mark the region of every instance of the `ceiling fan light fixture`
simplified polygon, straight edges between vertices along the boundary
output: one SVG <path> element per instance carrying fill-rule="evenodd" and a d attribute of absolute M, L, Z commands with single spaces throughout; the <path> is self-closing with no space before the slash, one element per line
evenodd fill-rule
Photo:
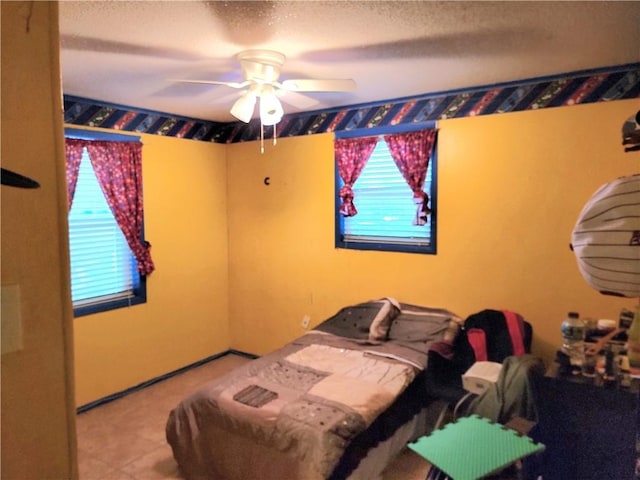
<path fill-rule="evenodd" d="M 254 50 L 241 51 L 237 56 L 242 67 L 244 78 L 253 81 L 260 83 L 271 83 L 277 80 L 280 74 L 280 70 L 284 62 L 286 57 L 281 53 L 269 50 Z"/>
<path fill-rule="evenodd" d="M 260 98 L 260 117 L 262 125 L 268 126 L 277 124 L 282 118 L 284 113 L 282 105 L 275 93 L 272 86 L 268 86 L 267 92 L 263 92 Z"/>
<path fill-rule="evenodd" d="M 238 99 L 231 108 L 230 113 L 239 120 L 245 123 L 249 123 L 252 117 L 254 110 L 256 102 L 257 97 L 253 91 L 249 90 Z"/>

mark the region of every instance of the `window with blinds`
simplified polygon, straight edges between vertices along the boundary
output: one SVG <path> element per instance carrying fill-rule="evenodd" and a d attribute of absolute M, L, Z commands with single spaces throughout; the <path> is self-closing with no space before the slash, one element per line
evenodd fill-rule
<path fill-rule="evenodd" d="M 68 216 L 71 271 L 71 287 L 74 312 L 76 316 L 142 303 L 146 297 L 134 257 L 108 205 L 94 172 L 85 148 L 80 166 L 77 184 L 71 209 Z"/>
<path fill-rule="evenodd" d="M 336 240 L 336 247 L 366 250 L 399 251 L 425 253 L 435 253 L 435 204 L 434 157 L 430 160 L 426 176 L 424 190 L 429 196 L 432 213 L 427 224 L 422 226 L 412 225 L 417 211 L 412 192 L 392 158 L 384 138 L 380 137 L 372 154 L 353 187 L 355 204 L 358 214 L 352 217 L 345 217 L 337 213 L 339 220 L 337 224 L 338 234 Z M 338 174 L 337 196 L 343 183 Z"/>

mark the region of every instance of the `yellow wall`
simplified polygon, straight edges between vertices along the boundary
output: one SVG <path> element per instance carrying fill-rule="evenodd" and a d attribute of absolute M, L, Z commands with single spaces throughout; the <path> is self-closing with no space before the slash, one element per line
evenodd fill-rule
<path fill-rule="evenodd" d="M 67 479 L 77 478 L 75 446 L 75 411 L 73 399 L 73 370 L 70 295 L 69 291 L 66 210 L 66 193 L 64 187 L 64 153 L 62 143 L 62 105 L 58 57 L 57 4 L 52 2 L 1 2 L 1 123 L 2 127 L 1 146 L 2 167 L 34 177 L 42 185 L 37 191 L 1 186 L 1 281 L 3 288 L 18 285 L 20 300 L 17 307 L 21 316 L 22 349 L 1 355 L 1 477 L 12 480 Z M 9 330 L 7 323 L 12 316 L 3 316 L 3 342 Z"/>
<path fill-rule="evenodd" d="M 341 306 L 383 296 L 392 296 L 406 302 L 447 308 L 464 317 L 486 308 L 510 309 L 520 313 L 534 325 L 534 352 L 550 360 L 558 346 L 560 325 L 568 310 L 578 310 L 583 316 L 617 319 L 620 308 L 632 306 L 632 300 L 601 296 L 583 281 L 569 246 L 571 232 L 582 206 L 599 186 L 619 176 L 639 171 L 640 153 L 624 153 L 621 143 L 621 125 L 640 106 L 633 100 L 441 121 L 438 146 L 438 255 L 426 255 L 342 250 L 334 248 L 334 174 L 332 134 L 278 140 L 276 148 L 267 144 L 266 153 L 261 156 L 256 142 L 228 146 L 229 202 L 229 296 L 232 348 L 261 355 L 304 332 L 300 323 L 305 314 L 311 315 L 313 326 L 337 311 Z M 272 178 L 270 187 L 263 184 L 264 176 Z"/>
<path fill-rule="evenodd" d="M 75 338 L 76 389 L 77 406 L 83 405 L 228 349 L 230 344 L 228 326 L 227 218 L 225 145 L 149 135 L 143 135 L 143 182 L 145 214 L 145 237 L 152 245 L 151 254 L 157 269 L 147 278 L 147 304 L 75 318 L 74 322 Z"/>
<path fill-rule="evenodd" d="M 597 187 L 615 177 L 639 171 L 639 153 L 624 154 L 620 142 L 620 125 L 640 105 L 634 100 L 446 121 L 440 122 L 438 195 L 439 207 L 438 256 L 338 250 L 334 248 L 334 172 L 331 134 L 282 140 L 261 155 L 257 143 L 223 145 L 144 135 L 144 177 L 146 234 L 157 269 L 148 280 L 148 304 L 72 319 L 70 309 L 56 3 L 51 2 L 1 2 L 2 40 L 2 127 L 1 150 L 3 166 L 35 177 L 43 186 L 35 191 L 1 188 L 2 242 L 2 286 L 20 285 L 23 349 L 1 356 L 2 479 L 76 478 L 74 408 L 232 347 L 260 355 L 305 332 L 299 324 L 306 313 L 315 325 L 346 304 L 387 295 L 409 302 L 446 307 L 464 317 L 483 308 L 508 308 L 520 312 L 535 325 L 534 351 L 549 360 L 558 344 L 560 323 L 568 310 L 578 310 L 585 316 L 615 318 L 622 306 L 631 306 L 633 301 L 601 296 L 582 281 L 567 243 L 579 210 Z"/>

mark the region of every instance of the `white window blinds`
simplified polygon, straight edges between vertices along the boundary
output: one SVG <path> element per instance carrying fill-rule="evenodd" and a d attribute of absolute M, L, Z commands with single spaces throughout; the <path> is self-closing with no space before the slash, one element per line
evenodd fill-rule
<path fill-rule="evenodd" d="M 416 212 L 416 206 L 413 201 L 413 194 L 392 158 L 384 138 L 380 138 L 370 158 L 353 187 L 355 204 L 358 214 L 352 217 L 344 217 L 343 238 L 344 243 L 352 242 L 428 246 L 431 242 L 431 218 L 426 225 L 420 226 L 412 225 Z M 431 161 L 427 171 L 424 189 L 431 197 L 432 169 Z"/>
<path fill-rule="evenodd" d="M 135 259 L 107 203 L 94 172 L 86 150 L 81 162 L 75 194 L 69 216 L 69 235 L 71 266 L 71 288 L 74 307 L 96 304 L 131 297 L 138 281 Z"/>

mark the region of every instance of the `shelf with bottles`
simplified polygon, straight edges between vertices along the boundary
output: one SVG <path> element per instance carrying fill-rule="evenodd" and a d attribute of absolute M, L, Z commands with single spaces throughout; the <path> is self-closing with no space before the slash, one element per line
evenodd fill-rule
<path fill-rule="evenodd" d="M 606 336 L 606 342 L 616 345 L 624 346 L 628 339 L 627 331 L 631 325 L 633 318 L 633 312 L 626 309 L 622 309 L 619 320 L 603 319 L 596 320 L 588 318 L 584 320 L 586 328 L 585 339 L 585 343 L 601 343 Z"/>
<path fill-rule="evenodd" d="M 608 371 L 606 355 L 607 349 L 602 349 L 597 356 L 596 368 L 594 376 L 585 376 L 581 370 L 571 365 L 569 357 L 561 350 L 557 350 L 555 361 L 547 368 L 546 376 L 561 379 L 575 383 L 587 384 L 626 392 L 637 393 L 640 389 L 640 369 L 631 367 L 628 383 L 624 379 L 620 369 L 620 354 L 613 355 L 613 368 Z M 625 354 L 624 349 L 620 353 Z"/>

